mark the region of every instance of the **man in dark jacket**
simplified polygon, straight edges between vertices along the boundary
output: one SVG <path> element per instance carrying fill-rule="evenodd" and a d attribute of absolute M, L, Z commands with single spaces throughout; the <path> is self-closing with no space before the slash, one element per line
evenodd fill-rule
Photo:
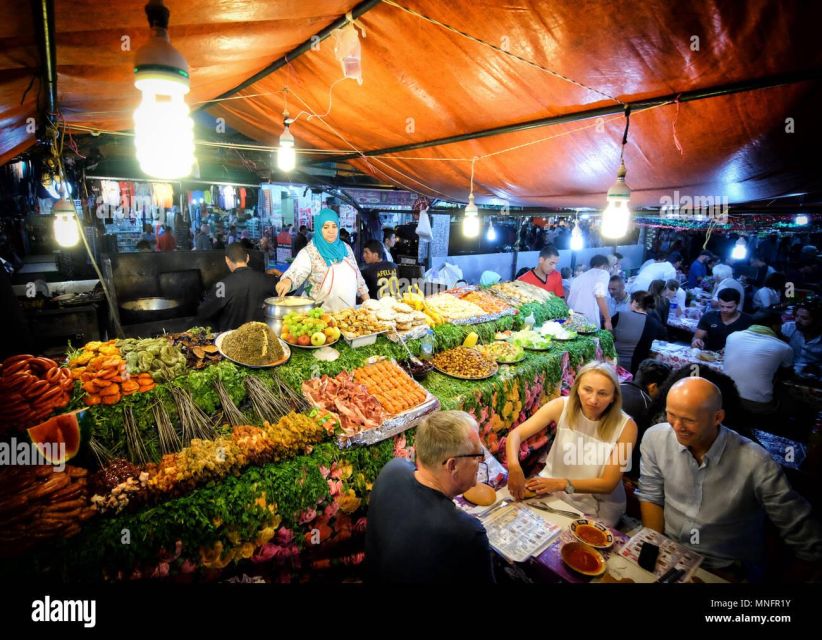
<path fill-rule="evenodd" d="M 227 246 L 225 260 L 231 273 L 215 284 L 199 307 L 197 314 L 199 323 L 210 325 L 216 330 L 221 332 L 237 328 L 246 322 L 255 321 L 264 321 L 263 304 L 266 298 L 275 295 L 275 280 L 248 267 L 249 257 L 246 250 L 238 241 Z"/>
<path fill-rule="evenodd" d="M 296 258 L 297 254 L 308 244 L 307 229 L 306 225 L 301 225 L 299 229 L 299 233 L 295 237 L 292 243 L 292 256 Z"/>

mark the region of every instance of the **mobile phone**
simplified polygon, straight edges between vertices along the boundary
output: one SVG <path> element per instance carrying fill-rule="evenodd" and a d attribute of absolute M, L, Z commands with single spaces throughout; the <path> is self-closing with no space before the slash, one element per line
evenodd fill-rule
<path fill-rule="evenodd" d="M 639 566 L 648 571 L 653 573 L 654 572 L 660 549 L 659 546 L 649 542 L 644 542 L 641 548 L 638 559 Z"/>

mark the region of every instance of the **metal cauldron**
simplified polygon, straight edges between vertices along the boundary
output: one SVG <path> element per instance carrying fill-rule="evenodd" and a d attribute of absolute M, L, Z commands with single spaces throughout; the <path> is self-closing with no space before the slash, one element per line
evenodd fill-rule
<path fill-rule="evenodd" d="M 178 299 L 154 297 L 126 301 L 120 304 L 120 314 L 124 324 L 135 324 L 168 319 L 178 317 L 186 301 Z"/>
<path fill-rule="evenodd" d="M 268 325 L 277 336 L 280 336 L 282 328 L 282 320 L 289 312 L 306 313 L 317 307 L 319 303 L 308 297 L 290 296 L 283 296 L 281 297 L 273 297 L 265 299 L 264 304 L 264 310 L 265 320 Z"/>

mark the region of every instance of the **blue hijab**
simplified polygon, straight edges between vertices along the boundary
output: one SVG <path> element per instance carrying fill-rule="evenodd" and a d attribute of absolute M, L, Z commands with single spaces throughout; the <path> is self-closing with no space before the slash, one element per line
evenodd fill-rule
<path fill-rule="evenodd" d="M 341 262 L 347 255 L 346 245 L 339 239 L 339 229 L 340 223 L 338 215 L 332 210 L 327 208 L 322 210 L 313 218 L 314 224 L 314 235 L 312 241 L 327 265 L 328 266 Z M 322 228 L 325 223 L 330 221 L 334 222 L 338 228 L 338 238 L 332 243 L 327 242 L 322 235 Z"/>

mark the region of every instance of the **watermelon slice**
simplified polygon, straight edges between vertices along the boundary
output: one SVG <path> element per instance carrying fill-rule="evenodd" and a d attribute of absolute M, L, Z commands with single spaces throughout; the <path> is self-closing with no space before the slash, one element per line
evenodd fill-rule
<path fill-rule="evenodd" d="M 80 449 L 81 441 L 81 433 L 80 420 L 85 410 L 55 416 L 37 426 L 28 429 L 29 437 L 48 463 L 53 464 L 62 464 L 76 456 Z M 60 445 L 65 444 L 65 456 L 62 460 Z"/>

